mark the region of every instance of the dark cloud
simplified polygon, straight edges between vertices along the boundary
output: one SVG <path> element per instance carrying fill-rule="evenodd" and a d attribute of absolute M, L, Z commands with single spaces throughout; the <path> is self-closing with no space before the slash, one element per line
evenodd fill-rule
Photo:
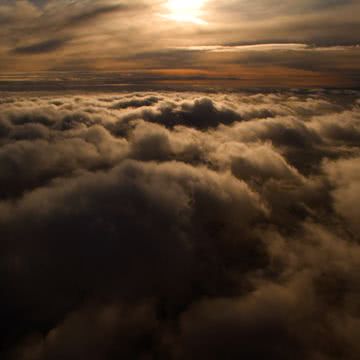
<path fill-rule="evenodd" d="M 0 300 L 0 356 L 6 360 L 109 359 L 264 359 L 355 360 L 359 358 L 359 280 L 360 253 L 358 230 L 360 182 L 359 141 L 359 93 L 354 91 L 294 90 L 244 93 L 154 92 L 40 96 L 19 94 L 3 96 L 0 103 L 0 272 L 2 296 Z"/>
<path fill-rule="evenodd" d="M 66 44 L 67 40 L 61 39 L 51 39 L 53 40 L 48 40 L 33 44 L 26 46 L 16 47 L 18 48 L 13 49 L 14 54 L 15 53 L 22 54 L 38 54 L 52 52 L 57 50 L 62 47 Z"/>
<path fill-rule="evenodd" d="M 88 10 L 86 10 L 76 15 L 72 16 L 70 16 L 66 21 L 66 25 L 64 26 L 71 26 L 78 25 L 84 22 L 88 22 L 99 17 L 99 16 L 112 13 L 118 11 L 123 11 L 128 10 L 134 8 L 134 7 L 123 4 L 115 4 L 111 5 L 96 6 L 92 9 Z"/>
<path fill-rule="evenodd" d="M 113 110 L 114 109 L 118 109 L 135 108 L 145 106 L 150 106 L 156 104 L 160 100 L 162 99 L 155 96 L 151 96 L 149 97 L 136 99 L 125 100 L 127 99 L 118 102 L 112 105 Z"/>

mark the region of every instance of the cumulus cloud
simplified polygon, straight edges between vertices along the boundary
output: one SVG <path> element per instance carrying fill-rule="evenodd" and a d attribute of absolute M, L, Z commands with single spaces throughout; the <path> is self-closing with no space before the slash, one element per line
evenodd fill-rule
<path fill-rule="evenodd" d="M 333 186 L 332 195 L 334 199 L 334 206 L 335 210 L 349 222 L 349 226 L 356 232 L 360 230 L 358 221 L 360 214 L 357 204 L 359 200 L 359 195 L 360 179 L 359 175 L 360 163 L 360 159 L 357 155 L 357 157 L 346 159 L 341 159 L 334 162 L 327 162 L 325 165 L 325 171 L 329 174 L 329 179 Z"/>
<path fill-rule="evenodd" d="M 104 358 L 175 359 L 264 358 L 325 360 L 358 359 L 360 352 L 357 337 L 359 330 L 359 281 L 360 251 L 358 230 L 360 182 L 359 140 L 359 93 L 317 90 L 250 93 L 153 92 L 41 96 L 18 94 L 4 96 L 0 102 L 0 256 L 1 298 L 0 355 L 7 360 L 100 359 Z"/>

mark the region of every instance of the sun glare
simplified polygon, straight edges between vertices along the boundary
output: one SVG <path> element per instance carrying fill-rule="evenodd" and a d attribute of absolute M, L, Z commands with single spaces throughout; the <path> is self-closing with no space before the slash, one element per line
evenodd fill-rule
<path fill-rule="evenodd" d="M 188 22 L 198 24 L 207 24 L 201 17 L 201 11 L 203 7 L 206 0 L 168 0 L 167 5 L 169 12 L 165 17 L 172 20 L 182 22 Z"/>

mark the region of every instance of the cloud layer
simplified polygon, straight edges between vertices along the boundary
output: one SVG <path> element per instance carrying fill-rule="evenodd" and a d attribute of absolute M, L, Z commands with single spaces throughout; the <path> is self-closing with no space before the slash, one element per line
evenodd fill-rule
<path fill-rule="evenodd" d="M 5 360 L 102 359 L 308 359 L 313 360 L 358 359 L 360 355 L 358 336 L 360 329 L 360 249 L 359 245 L 360 157 L 360 93 L 352 91 L 294 91 L 283 92 L 245 93 L 147 92 L 113 94 L 36 96 L 31 94 L 4 96 L 0 99 L 0 270 L 2 296 L 0 300 L 0 354 Z"/>

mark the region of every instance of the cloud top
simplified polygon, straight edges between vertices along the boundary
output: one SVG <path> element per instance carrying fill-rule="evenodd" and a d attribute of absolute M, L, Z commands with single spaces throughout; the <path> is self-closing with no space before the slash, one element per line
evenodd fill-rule
<path fill-rule="evenodd" d="M 0 104 L 0 247 L 1 307 L 0 354 L 5 360 L 101 359 L 105 358 L 174 359 L 266 358 L 287 359 L 357 359 L 360 355 L 359 340 L 359 269 L 360 263 L 359 230 L 360 159 L 359 92 L 315 91 L 308 92 L 292 91 L 260 93 L 129 92 L 111 94 L 38 96 L 17 94 L 1 97 Z"/>

